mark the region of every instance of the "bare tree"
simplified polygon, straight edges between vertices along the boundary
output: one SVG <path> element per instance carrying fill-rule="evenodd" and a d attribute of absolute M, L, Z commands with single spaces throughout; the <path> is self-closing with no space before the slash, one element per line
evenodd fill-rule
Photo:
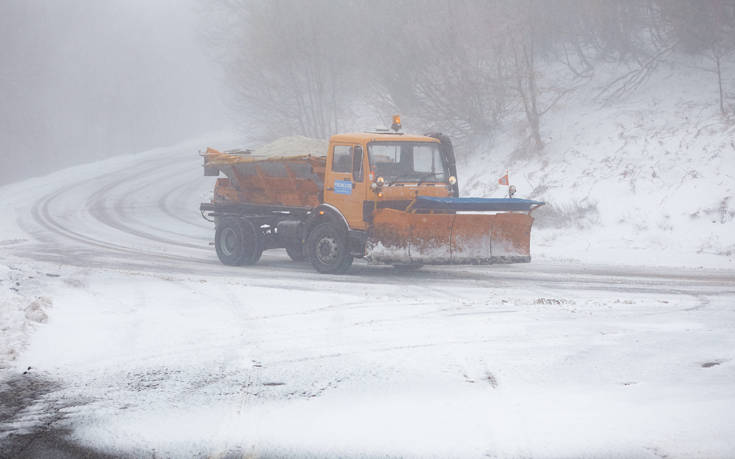
<path fill-rule="evenodd" d="M 533 38 L 523 41 L 518 42 L 514 40 L 511 46 L 512 51 L 513 71 L 513 76 L 515 81 L 514 88 L 517 92 L 521 100 L 526 118 L 528 122 L 532 138 L 537 150 L 543 149 L 544 145 L 540 132 L 540 118 L 541 114 L 538 107 L 538 95 L 537 72 L 535 62 Z"/>
<path fill-rule="evenodd" d="M 230 0 L 220 3 L 221 13 L 230 23 L 229 30 L 214 33 L 214 44 L 225 50 L 222 54 L 230 84 L 235 90 L 234 106 L 245 115 L 251 127 L 260 131 L 267 137 L 295 133 L 315 137 L 325 137 L 338 130 L 347 104 L 346 93 L 355 70 L 347 58 L 354 54 L 344 52 L 353 36 L 349 29 L 350 24 L 339 13 L 340 6 L 325 0 L 310 2 L 309 7 L 304 9 L 302 2 L 291 0 L 275 0 L 263 3 L 238 0 Z"/>
<path fill-rule="evenodd" d="M 601 94 L 599 99 L 611 103 L 637 89 L 672 52 L 682 50 L 711 57 L 720 95 L 720 111 L 727 112 L 727 67 L 724 62 L 735 46 L 735 0 L 556 0 L 552 1 L 480 0 L 348 0 L 344 2 L 283 0 L 260 2 L 248 0 L 219 0 L 226 26 L 217 35 L 231 85 L 235 90 L 234 105 L 247 116 L 250 126 L 270 136 L 295 133 L 323 137 L 356 123 L 355 104 L 371 107 L 383 117 L 394 111 L 401 112 L 412 126 L 445 132 L 455 137 L 460 145 L 478 137 L 491 138 L 508 117 L 524 116 L 535 151 L 543 149 L 542 123 L 544 114 L 579 83 L 579 78 L 589 78 L 600 60 L 621 68 Z M 553 83 L 541 70 L 560 61 L 571 71 L 566 78 L 555 74 Z"/>
<path fill-rule="evenodd" d="M 728 114 L 725 105 L 727 95 L 723 82 L 723 71 L 722 66 L 723 60 L 735 51 L 735 2 L 714 1 L 711 5 L 706 16 L 705 23 L 711 27 L 700 29 L 700 37 L 707 49 L 706 55 L 711 61 L 714 67 L 710 70 L 716 75 L 717 81 L 719 101 L 719 108 L 722 115 Z"/>
<path fill-rule="evenodd" d="M 531 138 L 536 151 L 541 151 L 545 147 L 541 134 L 541 117 L 545 114 L 566 94 L 574 89 L 574 84 L 570 81 L 567 87 L 561 88 L 541 87 L 539 80 L 540 74 L 537 64 L 539 37 L 548 37 L 551 32 L 540 28 L 539 16 L 548 14 L 547 7 L 533 0 L 515 3 L 508 11 L 503 30 L 507 39 L 505 47 L 509 62 L 509 77 L 512 87 L 518 96 L 525 117 L 528 124 Z M 548 42 L 545 46 L 550 49 Z"/>
<path fill-rule="evenodd" d="M 699 2 L 689 2 L 685 0 L 674 0 L 663 4 L 664 13 L 671 22 L 671 34 L 678 42 L 682 50 L 689 53 L 703 55 L 712 64 L 706 70 L 715 74 L 717 83 L 719 109 L 722 115 L 727 115 L 726 101 L 728 97 L 724 82 L 723 67 L 724 60 L 735 52 L 735 0 L 707 0 Z"/>

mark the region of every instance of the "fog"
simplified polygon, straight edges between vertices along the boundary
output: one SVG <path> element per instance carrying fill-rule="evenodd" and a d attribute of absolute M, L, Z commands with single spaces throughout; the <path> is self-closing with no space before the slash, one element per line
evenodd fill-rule
<path fill-rule="evenodd" d="M 191 0 L 110 0 L 102 2 L 87 0 L 3 0 L 0 4 L 0 126 L 0 184 L 42 174 L 72 164 L 169 144 L 207 132 L 225 129 L 228 121 L 223 106 L 219 66 L 212 64 L 206 51 L 206 38 L 200 21 L 203 5 Z"/>
<path fill-rule="evenodd" d="M 566 103 L 575 89 L 594 79 L 601 90 L 591 102 L 601 107 L 631 96 L 660 67 L 683 63 L 682 67 L 701 72 L 702 88 L 712 93 L 711 108 L 726 119 L 735 115 L 735 1 L 650 0 L 642 3 L 619 0 L 498 1 L 456 0 L 451 2 L 411 0 L 389 1 L 273 0 L 261 2 L 242 0 L 113 0 L 101 2 L 89 0 L 6 0 L 0 3 L 0 110 L 0 184 L 72 164 L 171 144 L 209 132 L 240 128 L 253 143 L 295 134 L 324 138 L 336 132 L 371 128 L 400 112 L 409 131 L 441 131 L 453 138 L 460 158 L 518 125 L 523 129 L 515 134 L 524 153 L 532 155 L 544 152 L 543 132 L 554 104 Z"/>

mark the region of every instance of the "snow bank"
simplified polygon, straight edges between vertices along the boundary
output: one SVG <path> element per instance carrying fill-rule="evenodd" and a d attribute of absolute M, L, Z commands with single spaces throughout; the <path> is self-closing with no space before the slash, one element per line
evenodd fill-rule
<path fill-rule="evenodd" d="M 39 287 L 39 278 L 46 276 L 54 276 L 54 273 L 45 273 L 25 267 L 1 264 L 0 269 L 0 321 L 0 372 L 16 366 L 16 358 L 25 347 L 29 337 L 38 325 L 47 323 L 49 310 L 53 307 L 53 301 Z"/>
<path fill-rule="evenodd" d="M 539 210 L 533 234 L 534 256 L 602 263 L 735 267 L 735 123 L 722 118 L 716 104 L 716 86 L 712 76 L 703 71 L 680 65 L 660 69 L 638 90 L 627 97 L 606 105 L 596 97 L 611 73 L 598 68 L 599 77 L 593 78 L 560 102 L 542 119 L 542 133 L 546 146 L 540 154 L 531 153 L 521 138 L 526 138 L 525 123 L 510 124 L 489 149 L 460 164 L 462 194 L 478 196 L 502 196 L 507 188 L 497 184 L 497 179 L 509 167 L 511 182 L 519 188 L 518 196 L 547 201 L 547 206 Z"/>

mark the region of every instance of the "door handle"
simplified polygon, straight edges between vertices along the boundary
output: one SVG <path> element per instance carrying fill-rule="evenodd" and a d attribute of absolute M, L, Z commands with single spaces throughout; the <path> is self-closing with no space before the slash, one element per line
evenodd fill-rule
<path fill-rule="evenodd" d="M 326 188 L 327 191 L 334 191 L 334 188 L 330 187 Z"/>

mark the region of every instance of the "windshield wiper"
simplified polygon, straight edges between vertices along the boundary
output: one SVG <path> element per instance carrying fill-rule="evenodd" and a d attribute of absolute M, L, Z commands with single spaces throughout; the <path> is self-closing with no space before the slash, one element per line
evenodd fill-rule
<path fill-rule="evenodd" d="M 425 174 L 420 178 L 420 179 L 417 184 L 417 186 L 422 185 L 420 184 L 424 182 L 424 180 L 434 177 L 436 177 L 443 174 L 443 172 L 433 172 Z"/>
<path fill-rule="evenodd" d="M 398 182 L 402 180 L 410 180 L 412 177 L 408 175 L 400 175 L 393 178 L 393 180 L 387 185 L 391 186 Z"/>

